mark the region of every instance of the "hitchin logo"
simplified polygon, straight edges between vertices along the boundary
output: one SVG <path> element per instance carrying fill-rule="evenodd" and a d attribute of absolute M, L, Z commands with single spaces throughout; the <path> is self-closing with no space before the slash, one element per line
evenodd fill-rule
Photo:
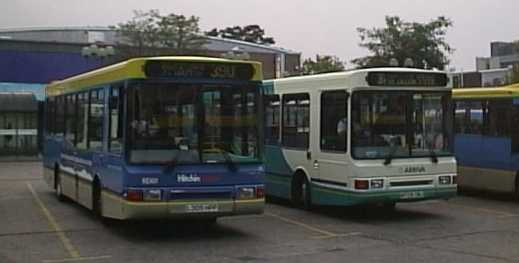
<path fill-rule="evenodd" d="M 421 166 L 410 166 L 408 167 L 404 167 L 403 170 L 404 173 L 422 173 L 426 172 L 426 171 L 425 167 Z"/>
<path fill-rule="evenodd" d="M 200 183 L 201 181 L 201 177 L 196 174 L 192 173 L 194 174 L 177 174 L 177 182 L 182 183 Z"/>

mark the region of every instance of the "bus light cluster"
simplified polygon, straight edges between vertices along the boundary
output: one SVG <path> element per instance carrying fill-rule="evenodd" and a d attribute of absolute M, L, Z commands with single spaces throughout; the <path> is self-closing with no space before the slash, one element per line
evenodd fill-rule
<path fill-rule="evenodd" d="M 363 190 L 376 189 L 380 189 L 384 188 L 384 179 L 370 179 L 372 180 L 364 179 L 356 179 L 354 185 L 356 190 Z"/>
<path fill-rule="evenodd" d="M 129 189 L 126 194 L 126 199 L 129 201 L 161 201 L 162 199 L 162 191 L 159 189 L 151 189 L 141 190 L 133 189 Z"/>
<path fill-rule="evenodd" d="M 247 186 L 243 187 L 238 187 L 237 190 L 236 195 L 236 199 L 240 200 L 249 199 L 258 199 L 263 198 L 265 197 L 265 193 L 264 186 Z"/>
<path fill-rule="evenodd" d="M 439 180 L 438 181 L 440 185 L 444 185 L 457 184 L 457 176 L 445 175 L 447 176 L 439 176 Z"/>

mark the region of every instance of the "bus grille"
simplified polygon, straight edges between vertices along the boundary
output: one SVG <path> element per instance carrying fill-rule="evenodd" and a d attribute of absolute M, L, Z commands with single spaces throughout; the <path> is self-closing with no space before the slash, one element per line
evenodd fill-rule
<path fill-rule="evenodd" d="M 415 180 L 413 181 L 402 181 L 390 182 L 390 186 L 393 187 L 399 187 L 412 186 L 416 186 L 429 185 L 433 184 L 433 180 Z"/>

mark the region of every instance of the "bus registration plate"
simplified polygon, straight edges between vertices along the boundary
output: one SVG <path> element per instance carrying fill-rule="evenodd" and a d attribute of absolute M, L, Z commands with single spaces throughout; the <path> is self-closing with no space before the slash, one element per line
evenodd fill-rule
<path fill-rule="evenodd" d="M 411 192 L 406 192 L 401 194 L 400 198 L 403 199 L 417 199 L 424 198 L 424 192 L 422 191 L 413 191 Z"/>
<path fill-rule="evenodd" d="M 217 204 L 189 204 L 185 206 L 185 208 L 187 213 L 205 213 L 218 212 L 219 210 L 219 208 Z"/>

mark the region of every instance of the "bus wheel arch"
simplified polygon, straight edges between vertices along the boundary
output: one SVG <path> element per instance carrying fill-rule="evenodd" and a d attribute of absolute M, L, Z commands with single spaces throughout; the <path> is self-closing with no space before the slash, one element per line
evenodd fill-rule
<path fill-rule="evenodd" d="M 291 185 L 291 200 L 294 205 L 302 208 L 306 210 L 311 210 L 312 206 L 311 189 L 310 179 L 305 171 L 301 169 L 299 169 L 294 173 Z"/>

